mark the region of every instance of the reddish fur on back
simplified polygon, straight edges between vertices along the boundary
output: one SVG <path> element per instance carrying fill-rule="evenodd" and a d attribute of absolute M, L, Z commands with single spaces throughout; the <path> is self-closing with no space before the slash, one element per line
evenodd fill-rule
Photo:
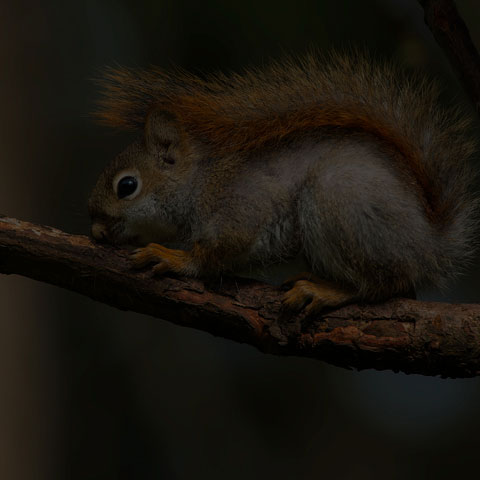
<path fill-rule="evenodd" d="M 405 168 L 417 184 L 429 218 L 434 221 L 440 220 L 445 208 L 433 210 L 438 201 L 421 160 L 420 152 L 404 137 L 387 125 L 378 123 L 366 112 L 362 112 L 362 105 L 351 105 L 349 109 L 345 105 L 313 105 L 302 110 L 283 113 L 272 117 L 247 120 L 240 124 L 234 123 L 227 117 L 222 118 L 205 102 L 199 105 L 196 97 L 182 97 L 175 102 L 164 104 L 159 107 L 176 113 L 178 119 L 187 131 L 215 146 L 217 154 L 253 151 L 264 148 L 273 142 L 278 142 L 310 133 L 321 128 L 337 128 L 366 133 L 391 146 L 402 156 L 400 166 Z"/>

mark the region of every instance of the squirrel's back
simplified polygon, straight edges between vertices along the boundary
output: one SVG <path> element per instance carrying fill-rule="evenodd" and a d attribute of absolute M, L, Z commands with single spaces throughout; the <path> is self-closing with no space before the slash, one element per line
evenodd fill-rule
<path fill-rule="evenodd" d="M 260 69 L 229 75 L 218 74 L 200 78 L 181 71 L 166 73 L 158 69 L 145 70 L 113 69 L 107 71 L 103 83 L 105 93 L 98 116 L 104 123 L 117 127 L 142 127 L 151 108 L 158 108 L 172 113 L 185 132 L 195 138 L 217 155 L 254 152 L 264 149 L 275 149 L 294 140 L 312 138 L 320 130 L 324 136 L 367 136 L 391 159 L 398 174 L 416 192 L 428 220 L 445 240 L 445 262 L 457 266 L 472 254 L 474 240 L 476 201 L 471 193 L 473 176 L 467 162 L 476 147 L 469 133 L 470 118 L 456 109 L 442 107 L 438 100 L 438 90 L 435 84 L 420 77 L 410 76 L 392 64 L 374 62 L 365 54 L 356 53 L 349 55 L 332 54 L 327 57 L 309 55 L 299 60 L 292 59 Z M 449 270 L 444 264 L 442 270 Z"/>

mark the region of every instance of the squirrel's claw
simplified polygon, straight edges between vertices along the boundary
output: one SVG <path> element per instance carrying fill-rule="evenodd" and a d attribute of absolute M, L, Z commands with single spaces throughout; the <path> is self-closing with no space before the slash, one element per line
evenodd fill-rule
<path fill-rule="evenodd" d="M 153 266 L 152 270 L 154 275 L 162 275 L 168 272 L 169 271 L 171 271 L 171 267 L 168 263 L 163 261 L 164 262 L 157 263 L 157 264 Z"/>
<path fill-rule="evenodd" d="M 149 249 L 147 247 L 143 248 L 139 248 L 134 250 L 130 256 L 130 258 L 135 268 L 141 268 L 155 261 L 155 257 Z"/>
<path fill-rule="evenodd" d="M 294 283 L 293 287 L 286 292 L 283 297 L 282 303 L 285 308 L 296 311 L 304 309 L 307 314 L 311 314 L 319 311 L 326 307 L 334 307 L 339 306 L 356 298 L 352 293 L 335 286 L 324 281 L 320 281 L 316 283 L 306 280 L 299 280 Z"/>
<path fill-rule="evenodd" d="M 150 243 L 146 247 L 135 249 L 130 257 L 135 268 L 141 268 L 151 263 L 156 263 L 153 267 L 153 271 L 155 275 L 160 275 L 170 271 L 177 273 L 188 274 L 194 274 L 193 261 L 191 253 L 187 251 L 170 249 L 158 244 Z"/>

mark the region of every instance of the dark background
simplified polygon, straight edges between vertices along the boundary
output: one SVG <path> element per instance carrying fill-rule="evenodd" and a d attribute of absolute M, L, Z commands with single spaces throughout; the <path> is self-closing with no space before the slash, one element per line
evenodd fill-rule
<path fill-rule="evenodd" d="M 271 357 L 249 347 L 137 314 L 121 312 L 72 293 L 20 277 L 0 277 L 0 479 L 287 479 L 464 478 L 478 472 L 480 413 L 480 379 L 453 380 L 371 371 L 347 371 L 308 359 Z M 195 71 L 237 70 L 318 45 L 321 50 L 357 44 L 403 63 L 408 68 L 418 68 L 441 80 L 449 98 L 459 102 L 465 97 L 446 60 L 423 23 L 423 12 L 415 0 L 336 0 L 132 1 L 92 0 L 73 2 L 3 1 L 0 6 L 0 213 L 53 226 L 75 233 L 88 233 L 87 197 L 102 166 L 129 142 L 130 135 L 113 133 L 95 125 L 88 116 L 98 95 L 91 80 L 105 64 L 179 66 Z M 448 291 L 424 293 L 422 298 L 480 302 L 478 263 Z M 458 0 L 458 4 L 475 40 L 480 43 L 480 12 L 476 0 Z"/>

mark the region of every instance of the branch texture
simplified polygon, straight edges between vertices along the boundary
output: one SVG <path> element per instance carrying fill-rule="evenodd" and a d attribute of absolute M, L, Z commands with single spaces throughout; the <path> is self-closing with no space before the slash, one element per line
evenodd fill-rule
<path fill-rule="evenodd" d="M 293 317 L 281 310 L 281 292 L 278 288 L 254 281 L 229 278 L 207 282 L 195 279 L 163 277 L 154 279 L 148 271 L 137 272 L 131 268 L 127 251 L 94 244 L 85 236 L 70 235 L 59 230 L 4 217 L 0 221 L 0 273 L 18 274 L 72 290 L 99 301 L 124 310 L 131 310 L 167 320 L 176 324 L 195 328 L 239 342 L 247 343 L 269 353 L 313 357 L 338 366 L 361 369 L 370 368 L 455 377 L 472 377 L 480 374 L 480 305 L 457 305 L 400 299 L 396 299 L 380 305 L 353 305 L 308 318 L 301 314 Z"/>
<path fill-rule="evenodd" d="M 425 22 L 430 29 L 435 39 L 442 48 L 453 66 L 458 73 L 478 113 L 480 113 L 480 56 L 471 38 L 467 27 L 460 15 L 453 0 L 419 0 L 424 8 L 425 16 Z"/>

